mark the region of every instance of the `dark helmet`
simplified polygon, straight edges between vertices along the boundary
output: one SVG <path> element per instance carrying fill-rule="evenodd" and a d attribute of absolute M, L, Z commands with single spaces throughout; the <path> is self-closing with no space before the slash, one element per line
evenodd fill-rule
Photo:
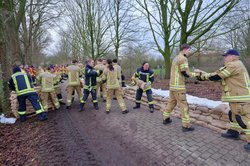
<path fill-rule="evenodd" d="M 13 73 L 21 72 L 21 70 L 19 66 L 14 66 L 12 70 L 13 70 Z"/>
<path fill-rule="evenodd" d="M 232 55 L 239 56 L 240 56 L 240 54 L 237 50 L 233 49 L 229 49 L 229 50 L 225 52 L 222 56 Z"/>

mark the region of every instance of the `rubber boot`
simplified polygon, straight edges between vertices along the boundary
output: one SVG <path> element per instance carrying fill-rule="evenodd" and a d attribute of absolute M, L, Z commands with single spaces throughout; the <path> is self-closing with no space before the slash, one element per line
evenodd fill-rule
<path fill-rule="evenodd" d="M 130 111 L 126 110 L 121 112 L 123 113 L 121 114 L 126 114 Z"/>
<path fill-rule="evenodd" d="M 140 107 L 140 103 L 136 103 L 136 106 L 132 108 L 135 109 L 139 109 Z"/>
<path fill-rule="evenodd" d="M 238 140 L 239 138 L 239 132 L 235 130 L 229 129 L 228 129 L 226 133 L 221 134 L 222 137 L 231 139 Z"/>
<path fill-rule="evenodd" d="M 249 143 L 245 145 L 244 144 L 244 149 L 249 152 L 250 152 L 250 143 Z"/>
<path fill-rule="evenodd" d="M 96 110 L 99 110 L 98 103 L 94 103 L 94 106 Z"/>
<path fill-rule="evenodd" d="M 43 121 L 48 119 L 47 116 L 47 112 L 43 112 L 39 114 L 38 115 L 38 120 Z"/>
<path fill-rule="evenodd" d="M 169 118 L 168 118 L 164 120 L 163 119 L 163 124 L 166 125 L 171 123 L 173 121 Z"/>
<path fill-rule="evenodd" d="M 194 131 L 194 127 L 187 127 L 189 128 L 185 127 L 182 127 L 182 131 L 185 132 Z"/>
<path fill-rule="evenodd" d="M 20 115 L 20 121 L 23 122 L 27 120 L 27 115 Z"/>
<path fill-rule="evenodd" d="M 62 105 L 64 105 L 66 104 L 62 101 L 60 101 L 58 102 Z"/>
<path fill-rule="evenodd" d="M 61 105 L 65 105 L 65 104 L 62 100 L 62 95 L 61 94 L 57 94 L 57 99 L 58 97 L 59 102 Z"/>
<path fill-rule="evenodd" d="M 84 110 L 84 103 L 82 103 L 80 104 L 80 108 L 79 112 L 85 111 Z"/>
<path fill-rule="evenodd" d="M 154 112 L 154 108 L 152 106 L 150 109 L 150 113 L 153 113 Z"/>

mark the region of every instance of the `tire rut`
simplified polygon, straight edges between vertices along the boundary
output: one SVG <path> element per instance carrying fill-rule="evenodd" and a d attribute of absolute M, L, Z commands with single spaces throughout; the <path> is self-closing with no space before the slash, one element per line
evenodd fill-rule
<path fill-rule="evenodd" d="M 99 165 L 97 161 L 92 153 L 88 147 L 87 140 L 84 138 L 73 124 L 68 112 L 65 110 L 61 110 L 58 112 L 51 112 L 49 119 L 44 126 L 44 130 L 46 131 L 46 138 L 44 135 L 44 139 L 42 139 L 38 148 L 40 159 L 42 165 L 74 165 L 79 166 L 83 165 L 90 166 L 94 166 Z"/>

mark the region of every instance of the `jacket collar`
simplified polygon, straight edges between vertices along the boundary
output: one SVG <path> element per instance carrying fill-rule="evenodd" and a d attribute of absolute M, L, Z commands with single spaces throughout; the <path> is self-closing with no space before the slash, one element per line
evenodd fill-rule
<path fill-rule="evenodd" d="M 93 67 L 87 64 L 86 67 L 92 69 L 93 69 Z"/>

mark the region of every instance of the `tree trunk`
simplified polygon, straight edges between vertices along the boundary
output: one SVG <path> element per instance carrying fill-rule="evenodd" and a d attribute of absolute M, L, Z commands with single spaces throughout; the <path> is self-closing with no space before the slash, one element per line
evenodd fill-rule
<path fill-rule="evenodd" d="M 163 58 L 164 56 L 165 71 L 165 79 L 169 79 L 170 78 L 171 66 L 171 61 L 170 56 L 171 58 L 171 52 L 170 48 L 166 43 L 164 50 L 164 54 L 162 51 Z"/>
<path fill-rule="evenodd" d="M 10 92 L 8 86 L 8 80 L 11 73 L 9 69 L 11 68 L 10 62 L 9 64 L 6 56 L 7 56 L 6 48 L 4 43 L 0 41 L 0 58 L 1 56 L 0 62 L 1 66 L 0 67 L 0 75 L 2 82 L 0 85 L 0 97 L 1 101 L 0 110 L 2 110 L 3 113 L 8 112 L 9 104 L 8 106 L 9 100 L 9 96 Z"/>
<path fill-rule="evenodd" d="M 119 46 L 116 46 L 115 49 L 115 56 L 118 61 L 119 55 Z"/>

